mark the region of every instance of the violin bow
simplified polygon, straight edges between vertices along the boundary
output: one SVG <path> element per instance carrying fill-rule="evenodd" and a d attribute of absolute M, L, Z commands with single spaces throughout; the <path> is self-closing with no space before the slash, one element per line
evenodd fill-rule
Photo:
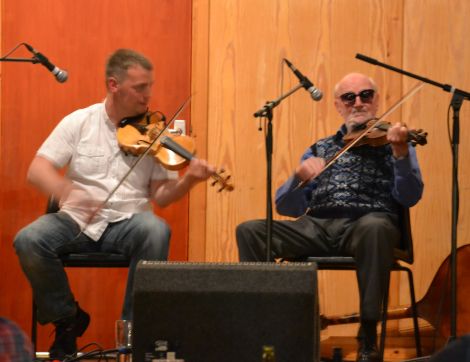
<path fill-rule="evenodd" d="M 357 137 L 347 145 L 344 147 L 335 155 L 327 161 L 323 169 L 314 177 L 303 181 L 298 184 L 293 190 L 294 191 L 300 188 L 303 188 L 304 186 L 312 181 L 327 169 L 334 163 L 346 152 L 353 147 L 362 139 L 374 128 L 382 121 L 388 116 L 401 106 L 404 102 L 413 96 L 422 88 L 424 84 L 423 82 L 420 82 L 415 86 L 407 93 L 378 118 Z"/>
<path fill-rule="evenodd" d="M 98 212 L 102 210 L 103 208 L 118 189 L 124 182 L 130 174 L 135 168 L 143 159 L 147 155 L 148 155 L 152 147 L 161 136 L 169 127 L 190 102 L 192 95 L 190 95 L 178 108 L 170 120 L 161 130 L 153 140 L 149 144 L 143 153 L 141 153 L 137 159 L 118 183 L 112 190 L 108 195 L 104 201 L 99 205 L 96 208 L 89 217 L 86 223 L 83 228 L 78 235 L 84 232 Z"/>

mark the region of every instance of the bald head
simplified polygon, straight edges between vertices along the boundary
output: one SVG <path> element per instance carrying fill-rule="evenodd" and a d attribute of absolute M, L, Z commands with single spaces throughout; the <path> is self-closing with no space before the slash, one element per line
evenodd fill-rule
<path fill-rule="evenodd" d="M 352 72 L 348 74 L 341 79 L 335 86 L 334 91 L 334 97 L 338 97 L 346 92 L 342 91 L 351 84 L 361 83 L 362 84 L 369 84 L 368 88 L 374 90 L 378 94 L 378 90 L 375 81 L 371 78 L 361 73 Z"/>
<path fill-rule="evenodd" d="M 355 127 L 366 122 L 375 117 L 378 109 L 378 92 L 376 84 L 370 77 L 360 73 L 349 73 L 340 80 L 334 88 L 335 104 L 336 109 L 343 118 L 347 128 L 350 131 Z"/>

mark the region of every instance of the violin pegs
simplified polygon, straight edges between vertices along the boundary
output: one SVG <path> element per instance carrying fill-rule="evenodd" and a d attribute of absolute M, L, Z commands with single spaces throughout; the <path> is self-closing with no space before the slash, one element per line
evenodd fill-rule
<path fill-rule="evenodd" d="M 221 168 L 218 173 L 223 174 L 225 171 L 225 169 Z"/>
<path fill-rule="evenodd" d="M 218 181 L 216 180 L 215 182 L 214 180 L 211 184 L 211 186 L 215 186 L 216 185 Z"/>

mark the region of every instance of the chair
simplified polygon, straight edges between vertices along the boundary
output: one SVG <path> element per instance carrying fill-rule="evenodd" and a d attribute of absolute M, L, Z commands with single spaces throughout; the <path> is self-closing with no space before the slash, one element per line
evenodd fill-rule
<path fill-rule="evenodd" d="M 90 253 L 73 253 L 64 255 L 60 257 L 64 267 L 111 268 L 125 268 L 129 267 L 130 261 L 128 258 L 121 254 L 111 253 L 94 252 Z M 33 344 L 34 352 L 36 352 L 37 334 L 37 308 L 33 297 L 32 306 L 32 320 L 31 339 Z M 51 197 L 50 197 L 47 204 L 46 213 L 52 213 L 57 212 L 59 208 L 57 202 Z"/>
<path fill-rule="evenodd" d="M 391 268 L 391 271 L 405 271 L 407 274 L 410 293 L 411 305 L 416 351 L 418 357 L 422 355 L 418 321 L 418 316 L 412 271 L 406 266 L 402 265 L 397 261 L 401 260 L 411 265 L 414 261 L 413 248 L 411 229 L 409 212 L 409 208 L 402 208 L 400 218 L 401 239 L 399 247 L 395 249 L 395 261 Z M 305 261 L 317 263 L 318 270 L 356 270 L 356 264 L 353 257 L 307 257 Z M 380 344 L 379 353 L 383 361 L 385 343 L 389 290 L 389 278 L 383 299 L 382 306 L 382 316 L 381 327 Z"/>

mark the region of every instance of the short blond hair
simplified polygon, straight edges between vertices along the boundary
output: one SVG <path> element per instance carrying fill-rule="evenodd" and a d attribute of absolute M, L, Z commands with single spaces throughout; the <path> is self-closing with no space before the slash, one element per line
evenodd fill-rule
<path fill-rule="evenodd" d="M 133 50 L 129 49 L 119 49 L 112 53 L 109 57 L 106 64 L 106 68 L 105 75 L 107 80 L 110 77 L 115 77 L 118 81 L 122 81 L 126 77 L 128 68 L 135 65 L 138 65 L 149 71 L 153 71 L 153 66 L 151 62 L 143 55 Z"/>

